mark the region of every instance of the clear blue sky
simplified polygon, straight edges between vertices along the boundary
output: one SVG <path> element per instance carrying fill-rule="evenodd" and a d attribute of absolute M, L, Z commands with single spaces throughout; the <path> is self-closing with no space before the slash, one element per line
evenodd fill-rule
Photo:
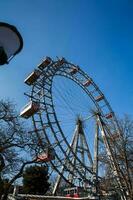
<path fill-rule="evenodd" d="M 46 55 L 55 58 L 55 56 L 62 56 L 74 63 L 79 65 L 85 71 L 90 75 L 99 86 L 109 101 L 114 111 L 120 116 L 127 112 L 133 116 L 133 89 L 132 85 L 133 79 L 133 1 L 131 0 L 48 0 L 0 0 L 0 21 L 9 23 L 17 27 L 24 39 L 24 47 L 22 51 L 9 65 L 1 67 L 0 80 L 0 98 L 9 98 L 16 101 L 19 108 L 27 102 L 23 94 L 27 89 L 23 82 L 24 79 L 40 61 Z"/>

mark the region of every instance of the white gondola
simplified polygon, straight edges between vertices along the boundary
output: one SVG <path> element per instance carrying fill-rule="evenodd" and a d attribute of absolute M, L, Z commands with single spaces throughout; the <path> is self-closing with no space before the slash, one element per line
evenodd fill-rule
<path fill-rule="evenodd" d="M 46 67 L 51 64 L 52 60 L 50 57 L 46 57 L 38 66 L 39 69 L 42 70 Z"/>
<path fill-rule="evenodd" d="M 40 108 L 39 103 L 31 101 L 25 106 L 24 107 L 20 113 L 20 116 L 27 119 L 36 113 L 39 109 Z"/>
<path fill-rule="evenodd" d="M 53 148 L 52 147 L 48 147 L 44 152 L 37 156 L 37 157 L 36 161 L 41 162 L 48 162 L 55 159 L 55 152 Z"/>
<path fill-rule="evenodd" d="M 24 83 L 28 84 L 26 85 L 31 85 L 38 79 L 40 75 L 40 71 L 38 70 L 34 70 L 24 81 Z"/>
<path fill-rule="evenodd" d="M 105 117 L 107 118 L 105 119 L 110 119 L 114 116 L 113 115 L 112 113 L 108 113 L 108 115 L 107 113 Z"/>

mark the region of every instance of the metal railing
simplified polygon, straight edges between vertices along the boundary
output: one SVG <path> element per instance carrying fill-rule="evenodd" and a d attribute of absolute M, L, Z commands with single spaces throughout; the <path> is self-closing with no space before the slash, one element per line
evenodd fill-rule
<path fill-rule="evenodd" d="M 60 200 L 75 200 L 73 199 L 82 200 L 98 200 L 98 198 L 94 197 L 83 197 L 79 198 L 81 197 L 77 198 L 68 197 L 58 196 L 47 196 L 35 195 L 23 194 L 19 194 L 16 196 L 14 196 L 10 194 L 9 196 L 8 194 L 8 200 L 32 200 L 30 199 L 35 200 L 57 200 L 55 199 Z"/>

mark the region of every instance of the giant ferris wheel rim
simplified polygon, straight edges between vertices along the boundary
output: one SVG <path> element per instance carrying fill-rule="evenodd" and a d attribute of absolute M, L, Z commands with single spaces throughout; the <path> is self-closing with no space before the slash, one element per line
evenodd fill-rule
<path fill-rule="evenodd" d="M 50 81 L 50 93 L 49 97 L 51 102 L 52 111 L 54 116 L 55 122 L 56 123 L 61 134 L 65 142 L 70 149 L 70 146 L 67 140 L 66 139 L 57 117 L 55 109 L 53 104 L 52 87 L 52 83 L 54 76 L 63 76 L 66 78 L 68 78 L 75 82 L 76 84 L 82 88 L 84 92 L 86 92 L 89 98 L 91 98 L 91 99 L 100 112 L 102 113 L 101 109 L 100 109 L 99 105 L 91 95 L 90 97 L 90 94 L 85 86 L 78 80 L 77 80 L 75 76 L 68 73 L 69 69 L 72 67 L 76 67 L 76 65 L 67 62 L 57 67 L 56 64 L 59 62 L 54 62 L 46 69 L 41 71 L 42 75 L 43 78 L 44 76 L 44 79 L 47 77 L 47 81 L 44 80 L 46 86 L 48 83 L 49 85 L 48 80 Z M 48 112 L 48 106 L 45 100 L 46 100 L 46 96 L 44 96 L 44 102 L 46 110 L 45 110 L 47 117 L 48 121 L 48 125 L 49 125 L 52 132 L 54 138 L 57 142 L 64 156 L 65 155 L 66 157 L 65 151 L 61 145 L 60 144 L 59 140 L 56 136 L 55 130 L 53 126 L 53 122 L 51 120 L 51 113 Z M 79 69 L 78 73 L 83 76 L 84 76 L 86 80 L 89 79 L 91 79 L 94 86 L 95 87 L 96 87 L 99 93 L 103 95 L 99 88 L 89 76 L 84 71 L 79 68 L 77 69 Z M 109 111 L 112 112 L 113 116 L 113 121 L 115 121 L 115 115 L 111 108 L 110 104 L 109 104 L 104 95 L 104 100 L 107 106 Z M 32 97 L 31 100 L 34 96 L 34 90 L 37 86 L 38 88 L 37 84 L 34 84 L 32 88 L 31 97 Z M 53 162 L 54 161 L 50 161 L 50 162 L 57 172 L 58 173 L 60 174 L 60 172 L 56 167 Z M 51 145 L 50 141 L 47 135 L 47 133 L 44 129 L 44 133 L 47 139 L 47 142 Z M 42 114 L 38 114 L 40 115 L 41 124 L 43 127 L 43 118 Z M 33 122 L 34 122 L 34 126 L 36 126 L 36 121 L 35 116 L 32 116 Z M 62 164 L 62 162 L 57 154 L 56 157 L 61 164 Z M 78 162 L 81 162 L 73 152 L 72 152 L 74 156 L 76 156 L 76 159 L 80 161 Z M 84 166 L 86 170 L 89 170 L 85 167 L 87 166 Z M 64 68 L 64 64 L 66 65 Z M 67 70 L 68 70 L 68 71 L 64 71 Z M 39 102 L 39 99 L 38 100 Z M 104 117 L 105 119 L 105 116 Z"/>

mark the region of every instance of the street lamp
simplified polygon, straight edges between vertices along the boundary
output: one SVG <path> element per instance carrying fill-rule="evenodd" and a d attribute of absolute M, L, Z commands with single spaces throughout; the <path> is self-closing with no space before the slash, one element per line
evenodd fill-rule
<path fill-rule="evenodd" d="M 16 28 L 16 27 L 13 26 L 7 23 L 0 22 L 0 65 L 8 64 L 9 62 L 14 56 L 20 52 L 23 47 L 23 40 L 20 34 Z M 0 174 L 3 169 L 5 165 L 4 159 L 0 152 Z"/>
<path fill-rule="evenodd" d="M 0 22 L 0 65 L 8 64 L 11 59 L 17 54 L 20 52 L 23 47 L 23 40 L 20 34 L 16 28 L 16 27 L 11 25 L 7 23 Z"/>

